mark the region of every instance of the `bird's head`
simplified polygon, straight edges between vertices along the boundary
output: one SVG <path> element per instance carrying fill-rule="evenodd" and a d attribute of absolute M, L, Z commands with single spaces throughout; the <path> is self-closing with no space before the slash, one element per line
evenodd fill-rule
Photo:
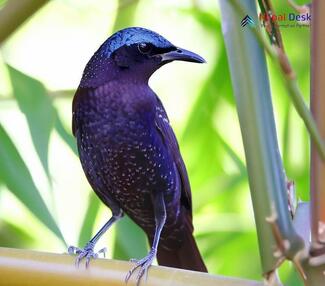
<path fill-rule="evenodd" d="M 137 80 L 143 80 L 147 81 L 152 74 L 160 67 L 165 64 L 174 61 L 185 61 L 199 63 L 203 63 L 206 61 L 200 56 L 182 48 L 177 47 L 160 35 L 150 30 L 138 27 L 122 29 L 114 34 L 105 41 L 93 56 L 86 66 L 81 84 L 89 86 L 96 86 L 117 78 L 128 77 Z"/>

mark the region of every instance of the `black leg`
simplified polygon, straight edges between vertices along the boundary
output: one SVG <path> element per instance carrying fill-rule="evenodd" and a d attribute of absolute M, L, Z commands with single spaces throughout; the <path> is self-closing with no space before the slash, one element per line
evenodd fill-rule
<path fill-rule="evenodd" d="M 166 212 L 164 200 L 163 193 L 158 193 L 153 195 L 153 200 L 155 220 L 155 233 L 154 238 L 151 249 L 147 256 L 139 260 L 134 259 L 130 260 L 137 264 L 127 273 L 125 280 L 126 284 L 136 269 L 140 267 L 136 280 L 137 286 L 139 286 L 140 281 L 144 274 L 148 275 L 147 274 L 148 269 L 151 265 L 157 254 L 157 251 L 160 238 L 161 232 L 164 226 L 166 219 Z"/>

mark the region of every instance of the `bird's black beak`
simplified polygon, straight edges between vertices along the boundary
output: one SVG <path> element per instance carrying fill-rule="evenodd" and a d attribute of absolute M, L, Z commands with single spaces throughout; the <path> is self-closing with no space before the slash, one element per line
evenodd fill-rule
<path fill-rule="evenodd" d="M 164 62 L 168 62 L 176 60 L 180 61 L 184 61 L 198 63 L 206 63 L 205 59 L 200 56 L 197 54 L 182 48 L 176 48 L 178 49 L 174 50 L 161 54 L 160 53 L 161 61 Z"/>

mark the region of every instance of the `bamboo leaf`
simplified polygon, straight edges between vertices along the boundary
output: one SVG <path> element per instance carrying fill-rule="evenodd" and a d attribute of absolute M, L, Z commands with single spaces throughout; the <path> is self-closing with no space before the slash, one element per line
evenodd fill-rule
<path fill-rule="evenodd" d="M 11 79 L 13 89 L 13 93 L 18 103 L 20 109 L 26 117 L 34 146 L 45 171 L 50 181 L 50 177 L 48 163 L 48 149 L 50 134 L 54 125 L 55 111 L 51 100 L 47 95 L 45 88 L 40 82 L 32 78 L 12 67 L 8 65 L 9 74 Z"/>
<path fill-rule="evenodd" d="M 70 148 L 75 155 L 78 156 L 78 152 L 75 138 L 71 135 L 71 133 L 67 131 L 57 111 L 55 111 L 55 121 L 54 126 L 56 130 L 61 138 Z"/>
<path fill-rule="evenodd" d="M 93 191 L 90 192 L 87 210 L 84 217 L 79 236 L 78 245 L 82 246 L 84 245 L 91 239 L 94 225 L 99 209 L 100 206 L 100 202 L 98 198 Z"/>
<path fill-rule="evenodd" d="M 15 225 L 9 222 L 2 220 L 0 222 L 0 245 L 3 247 L 11 247 L 26 248 L 35 243 L 35 237 L 33 237 L 31 233 L 28 232 L 28 230 L 21 228 L 20 225 Z"/>
<path fill-rule="evenodd" d="M 220 141 L 226 152 L 232 159 L 233 161 L 236 165 L 241 174 L 246 174 L 246 168 L 245 163 L 241 160 L 232 147 L 217 131 L 218 140 Z"/>
<path fill-rule="evenodd" d="M 116 235 L 114 248 L 113 259 L 119 259 L 128 260 L 131 258 L 140 258 L 144 257 L 147 253 L 147 246 L 146 239 L 144 233 L 129 217 L 125 216 L 124 218 L 119 221 L 116 225 Z"/>
<path fill-rule="evenodd" d="M 54 219 L 43 200 L 34 182 L 28 169 L 16 148 L 14 144 L 0 123 L 0 175 L 1 181 L 3 181 L 11 192 L 49 229 L 60 239 L 64 242 L 64 239 L 60 230 Z"/>

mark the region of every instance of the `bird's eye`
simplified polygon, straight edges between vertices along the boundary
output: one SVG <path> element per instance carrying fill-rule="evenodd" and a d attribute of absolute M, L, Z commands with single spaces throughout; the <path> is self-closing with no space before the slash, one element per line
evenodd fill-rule
<path fill-rule="evenodd" d="M 150 53 L 151 49 L 152 51 L 152 46 L 150 44 L 146 43 L 139 43 L 138 46 L 138 50 L 141 52 L 139 53 L 146 54 Z"/>

